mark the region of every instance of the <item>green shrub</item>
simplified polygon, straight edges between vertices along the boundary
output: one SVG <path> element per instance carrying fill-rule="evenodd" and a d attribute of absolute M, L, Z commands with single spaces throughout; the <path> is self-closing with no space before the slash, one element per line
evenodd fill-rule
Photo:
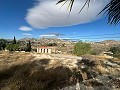
<path fill-rule="evenodd" d="M 0 50 L 4 50 L 6 46 L 7 42 L 6 40 L 2 39 L 0 39 Z"/>
<path fill-rule="evenodd" d="M 98 55 L 100 53 L 96 52 L 98 51 L 92 50 L 90 54 L 93 55 Z"/>
<path fill-rule="evenodd" d="M 120 53 L 116 54 L 113 54 L 113 57 L 120 58 Z"/>
<path fill-rule="evenodd" d="M 115 57 L 120 58 L 120 46 L 114 46 L 116 47 L 111 47 L 109 51 L 111 51 L 113 53 L 113 57 Z"/>
<path fill-rule="evenodd" d="M 74 54 L 78 56 L 88 54 L 92 53 L 91 52 L 91 48 L 90 44 L 81 42 L 77 43 L 76 43 L 74 47 Z"/>
<path fill-rule="evenodd" d="M 20 47 L 19 49 L 19 44 L 8 44 L 6 47 L 7 50 L 12 51 L 19 51 Z"/>
<path fill-rule="evenodd" d="M 49 43 L 44 46 L 57 46 L 57 44 L 55 43 Z"/>
<path fill-rule="evenodd" d="M 116 54 L 120 53 L 120 46 L 115 46 L 117 47 L 111 47 L 109 51 L 110 51 L 114 54 Z"/>

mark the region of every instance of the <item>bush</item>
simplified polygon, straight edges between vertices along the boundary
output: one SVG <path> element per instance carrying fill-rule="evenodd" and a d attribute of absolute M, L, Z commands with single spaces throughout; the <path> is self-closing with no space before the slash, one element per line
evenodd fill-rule
<path fill-rule="evenodd" d="M 7 42 L 6 40 L 2 39 L 0 39 L 0 50 L 4 50 L 6 46 Z"/>
<path fill-rule="evenodd" d="M 118 46 L 114 47 L 111 47 L 109 51 L 110 51 L 114 54 L 116 54 L 120 53 L 120 47 Z"/>
<path fill-rule="evenodd" d="M 57 46 L 57 44 L 55 43 L 49 43 L 44 46 Z"/>
<path fill-rule="evenodd" d="M 120 53 L 116 54 L 113 54 L 113 57 L 120 58 Z"/>
<path fill-rule="evenodd" d="M 6 47 L 7 50 L 12 51 L 19 51 L 20 47 L 19 49 L 19 44 L 8 44 Z"/>
<path fill-rule="evenodd" d="M 113 53 L 113 57 L 115 57 L 120 58 L 120 46 L 114 46 L 116 47 L 111 47 L 109 51 L 111 51 Z"/>
<path fill-rule="evenodd" d="M 98 55 L 100 53 L 96 52 L 98 51 L 92 50 L 90 54 L 93 55 Z"/>
<path fill-rule="evenodd" d="M 74 47 L 74 54 L 76 54 L 78 56 L 88 54 L 92 53 L 91 52 L 91 48 L 90 44 L 86 43 L 80 42 L 78 44 L 77 42 L 75 46 Z"/>

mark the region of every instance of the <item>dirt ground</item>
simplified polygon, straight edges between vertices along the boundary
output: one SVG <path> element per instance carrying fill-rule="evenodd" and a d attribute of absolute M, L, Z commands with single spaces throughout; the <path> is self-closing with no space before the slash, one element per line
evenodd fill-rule
<path fill-rule="evenodd" d="M 90 55 L 80 57 L 63 55 L 52 55 L 32 53 L 20 52 L 0 52 L 0 90 L 64 90 L 80 90 L 81 87 L 84 90 L 89 90 L 90 87 L 95 90 L 98 90 L 98 88 L 103 88 L 100 90 L 115 90 L 120 89 L 120 61 L 119 59 L 109 58 L 101 56 L 88 56 Z"/>

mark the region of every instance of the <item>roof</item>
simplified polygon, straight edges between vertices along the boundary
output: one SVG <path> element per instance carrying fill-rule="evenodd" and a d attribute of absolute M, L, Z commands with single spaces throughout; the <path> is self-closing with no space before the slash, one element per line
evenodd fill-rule
<path fill-rule="evenodd" d="M 38 48 L 44 48 L 42 49 L 51 48 L 57 48 L 54 46 L 41 46 Z"/>

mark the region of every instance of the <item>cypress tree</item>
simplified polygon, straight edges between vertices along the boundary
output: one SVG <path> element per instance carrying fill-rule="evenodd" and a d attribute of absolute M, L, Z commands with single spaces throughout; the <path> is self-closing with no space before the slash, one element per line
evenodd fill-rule
<path fill-rule="evenodd" d="M 13 45 L 14 44 L 16 44 L 16 39 L 14 35 Z"/>
<path fill-rule="evenodd" d="M 30 40 L 27 44 L 27 48 L 26 51 L 29 52 L 31 51 L 31 43 Z"/>

